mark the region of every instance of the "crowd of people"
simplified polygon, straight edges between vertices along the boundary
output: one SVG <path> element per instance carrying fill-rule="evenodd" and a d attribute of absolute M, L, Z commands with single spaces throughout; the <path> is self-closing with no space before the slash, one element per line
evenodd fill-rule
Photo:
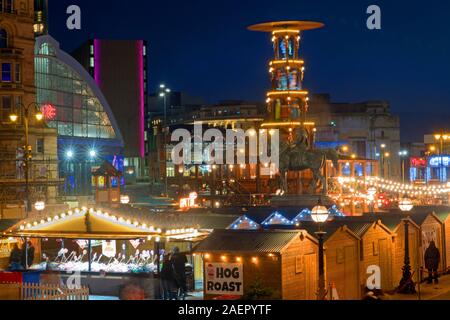
<path fill-rule="evenodd" d="M 187 293 L 187 286 L 186 267 L 187 259 L 186 255 L 180 253 L 180 249 L 178 247 L 174 247 L 171 253 L 166 253 L 164 257 L 160 275 L 162 292 L 162 300 L 185 300 Z"/>
<path fill-rule="evenodd" d="M 10 255 L 9 262 L 9 266 L 8 271 L 21 271 L 29 269 L 33 265 L 35 253 L 35 249 L 30 240 L 28 244 L 23 246 L 21 249 L 17 243 L 15 243 Z"/>

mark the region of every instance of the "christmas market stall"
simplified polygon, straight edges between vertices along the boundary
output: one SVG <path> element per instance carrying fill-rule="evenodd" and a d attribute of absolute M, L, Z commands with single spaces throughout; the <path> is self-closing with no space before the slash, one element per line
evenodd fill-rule
<path fill-rule="evenodd" d="M 326 273 L 326 278 L 329 288 L 328 292 L 333 294 L 332 298 L 342 300 L 357 300 L 361 299 L 360 280 L 360 237 L 341 222 L 337 221 L 330 221 L 321 226 L 321 231 L 324 232 L 324 241 Z M 298 228 L 305 229 L 310 233 L 314 235 L 317 231 L 317 224 L 313 222 L 302 222 Z"/>
<path fill-rule="evenodd" d="M 367 272 L 371 266 L 377 266 L 380 268 L 381 276 L 381 289 L 385 291 L 390 291 L 397 287 L 398 283 L 394 283 L 392 275 L 394 238 L 395 234 L 386 226 L 380 221 L 359 221 L 352 219 L 344 218 L 339 221 L 337 218 L 335 223 L 344 225 L 356 235 L 360 238 L 360 251 L 359 255 L 360 259 L 359 270 L 360 287 L 362 294 L 367 286 L 368 273 Z"/>
<path fill-rule="evenodd" d="M 411 268 L 412 278 L 416 284 L 419 280 L 421 263 L 420 252 L 420 226 L 415 223 L 410 217 L 403 214 L 394 214 L 380 214 L 376 215 L 377 219 L 380 219 L 384 225 L 388 227 L 395 235 L 393 246 L 393 271 L 392 275 L 393 279 L 393 284 L 399 285 L 403 276 L 403 268 L 405 264 L 405 224 L 407 223 L 408 227 L 409 264 Z"/>
<path fill-rule="evenodd" d="M 448 272 L 450 271 L 450 208 L 448 207 L 439 207 L 434 210 L 434 212 L 439 218 L 443 224 L 444 226 L 444 235 L 445 233 L 444 241 L 446 250 L 445 251 L 445 271 Z"/>
<path fill-rule="evenodd" d="M 318 241 L 305 230 L 283 231 L 220 230 L 216 230 L 193 249 L 194 253 L 202 256 L 204 264 L 204 296 L 206 300 L 237 299 L 273 299 L 296 300 L 316 300 L 318 277 Z"/>
<path fill-rule="evenodd" d="M 445 257 L 446 252 L 445 245 L 444 224 L 434 212 L 435 208 L 428 206 L 417 206 L 412 209 L 409 216 L 421 229 L 419 252 L 420 260 L 420 264 L 424 270 L 425 265 L 424 256 L 427 249 L 433 240 L 441 255 L 439 272 L 444 272 L 446 268 L 445 267 L 446 262 Z M 400 213 L 396 211 L 391 211 L 391 213 Z M 424 278 L 425 274 L 423 274 L 422 279 Z"/>
<path fill-rule="evenodd" d="M 51 270 L 59 272 L 63 275 L 68 273 L 79 272 L 85 276 L 83 281 L 94 281 L 90 274 L 96 274 L 111 275 L 109 286 L 115 278 L 119 282 L 130 278 L 130 275 L 141 275 L 150 279 L 159 274 L 161 257 L 166 251 L 159 245 L 166 241 L 197 241 L 208 235 L 207 231 L 203 232 L 187 224 L 186 219 L 154 217 L 150 215 L 141 216 L 128 212 L 123 212 L 90 208 L 73 209 L 57 215 L 24 220 L 3 232 L 3 239 L 39 239 L 39 246 L 42 251 L 40 258 L 30 269 L 35 270 Z M 106 284 L 105 280 L 101 286 L 87 282 L 92 289 L 96 287 L 101 291 Z M 111 294 L 111 292 L 98 292 L 98 294 Z M 116 291 L 113 295 L 119 295 Z"/>

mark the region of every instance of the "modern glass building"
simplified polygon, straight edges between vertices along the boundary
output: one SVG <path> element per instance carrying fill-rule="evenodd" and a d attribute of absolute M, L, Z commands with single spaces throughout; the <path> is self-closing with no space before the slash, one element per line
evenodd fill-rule
<path fill-rule="evenodd" d="M 60 49 L 59 43 L 50 36 L 43 36 L 36 39 L 35 54 L 35 78 L 37 102 L 41 106 L 47 126 L 58 129 L 58 153 L 60 161 L 60 175 L 66 179 L 64 193 L 70 195 L 90 195 L 92 187 L 91 173 L 106 160 L 110 162 L 123 172 L 123 139 L 108 103 L 92 77 L 75 59 Z"/>

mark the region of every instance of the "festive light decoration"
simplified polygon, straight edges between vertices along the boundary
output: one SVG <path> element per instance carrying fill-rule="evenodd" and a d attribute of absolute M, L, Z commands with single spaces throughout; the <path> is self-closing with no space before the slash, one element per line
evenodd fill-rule
<path fill-rule="evenodd" d="M 382 190 L 386 192 L 399 193 L 407 195 L 411 197 L 430 196 L 434 196 L 446 194 L 450 194 L 450 183 L 442 185 L 424 186 L 417 186 L 410 184 L 404 184 L 389 180 L 384 179 L 377 177 L 356 178 L 340 177 L 337 180 L 341 185 L 350 188 L 350 192 L 356 191 L 352 188 L 355 184 L 368 187 L 374 187 Z"/>

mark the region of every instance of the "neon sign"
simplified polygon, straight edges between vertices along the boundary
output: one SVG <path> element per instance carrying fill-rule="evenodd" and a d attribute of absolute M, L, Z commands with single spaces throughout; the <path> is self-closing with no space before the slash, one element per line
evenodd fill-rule
<path fill-rule="evenodd" d="M 199 195 L 195 192 L 191 192 L 193 193 L 190 193 L 188 198 L 184 198 L 180 199 L 180 209 L 186 209 L 195 207 L 195 201 L 197 200 L 198 196 Z"/>
<path fill-rule="evenodd" d="M 450 166 L 450 156 L 434 156 L 436 157 L 432 157 L 429 159 L 429 163 L 430 167 L 442 167 L 442 166 L 446 167 Z"/>
<path fill-rule="evenodd" d="M 57 115 L 57 111 L 56 107 L 51 104 L 47 103 L 43 105 L 42 104 L 41 111 L 44 116 L 44 119 L 48 121 L 50 121 L 55 120 Z"/>

